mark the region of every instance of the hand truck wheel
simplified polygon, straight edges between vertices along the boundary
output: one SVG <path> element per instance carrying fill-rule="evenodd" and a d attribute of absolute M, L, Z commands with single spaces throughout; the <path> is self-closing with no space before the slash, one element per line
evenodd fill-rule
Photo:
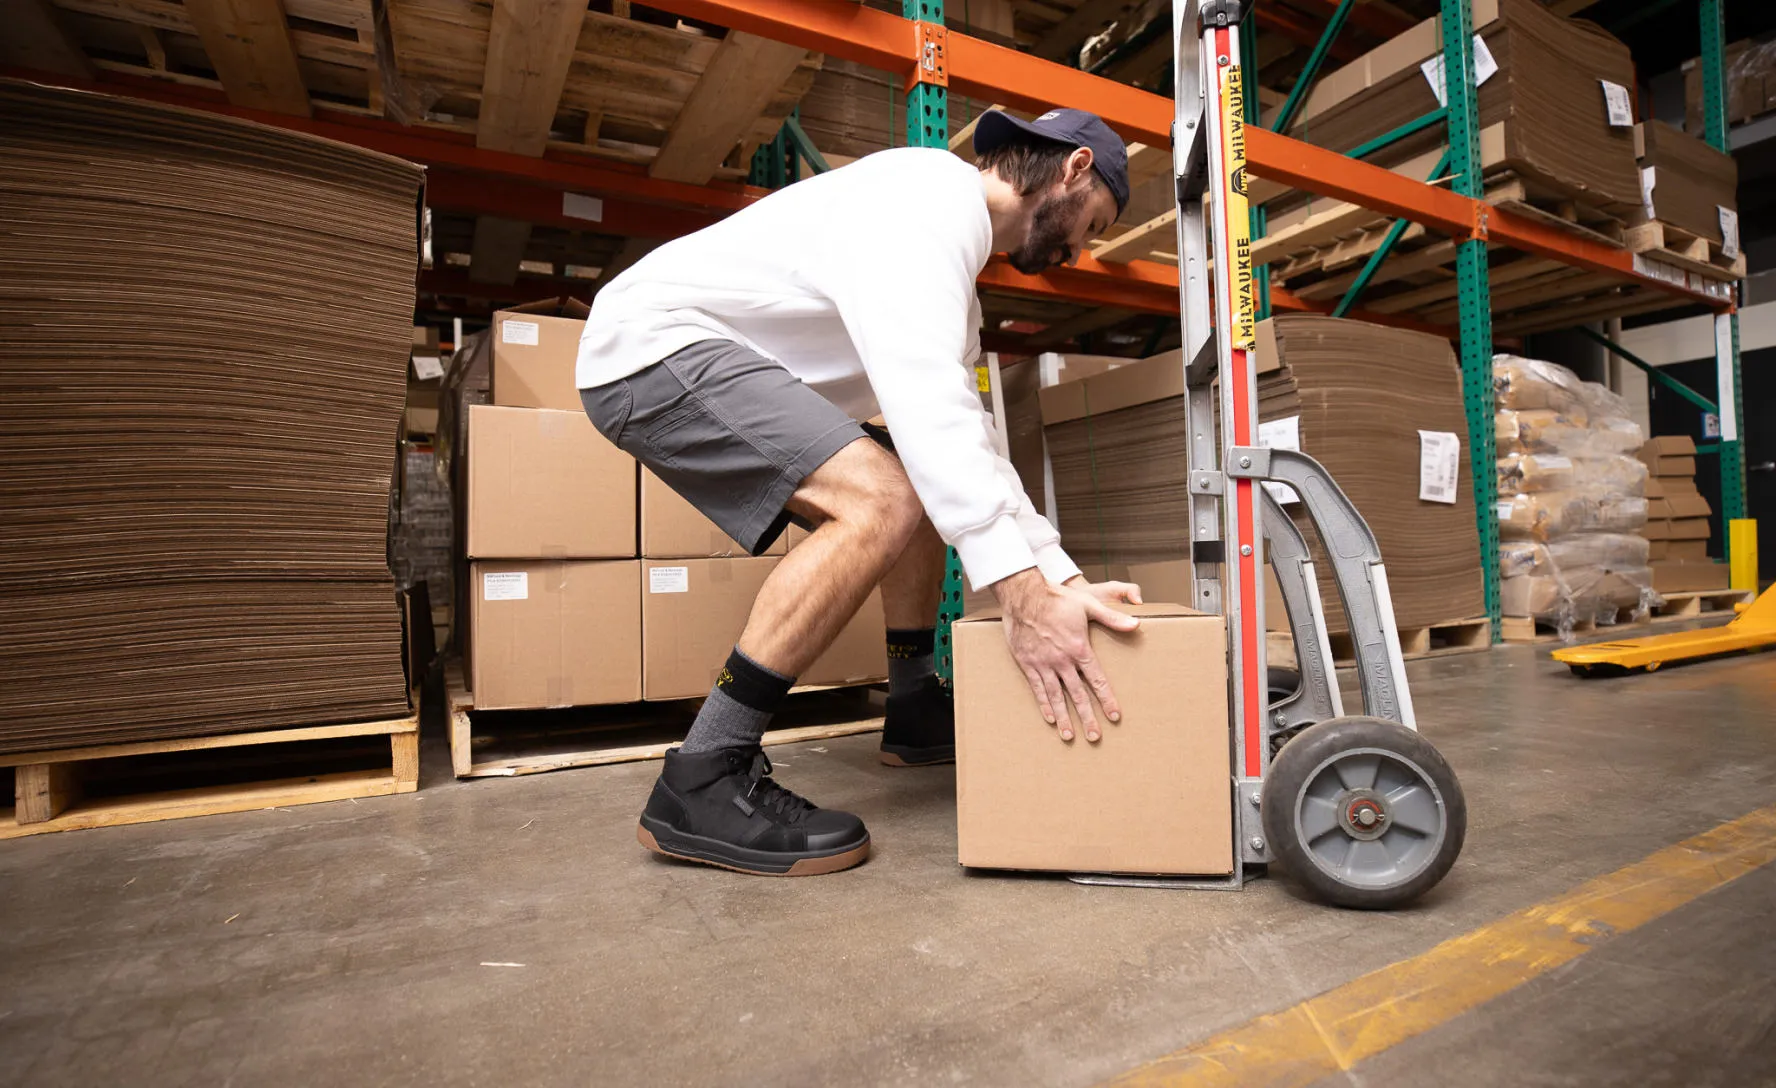
<path fill-rule="evenodd" d="M 1448 872 L 1464 844 L 1466 819 L 1465 802 L 1457 777 L 1434 747 L 1415 731 L 1385 719 L 1355 716 L 1332 719 L 1307 727 L 1283 746 L 1272 762 L 1262 790 L 1262 823 L 1274 856 L 1316 897 L 1339 907 L 1386 909 L 1404 905 L 1434 886 Z"/>

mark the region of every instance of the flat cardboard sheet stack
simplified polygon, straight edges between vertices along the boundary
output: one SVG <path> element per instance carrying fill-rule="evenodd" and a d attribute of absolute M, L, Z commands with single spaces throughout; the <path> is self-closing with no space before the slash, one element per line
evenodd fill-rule
<path fill-rule="evenodd" d="M 1686 232 L 1719 243 L 1723 241 L 1722 212 L 1736 213 L 1738 177 L 1736 160 L 1699 139 L 1655 119 L 1636 127 L 1636 148 L 1645 199 L 1644 217 L 1671 224 Z"/>
<path fill-rule="evenodd" d="M 413 165 L 356 148 L 204 113 L 0 80 L 0 450 L 0 751 L 14 752 L 110 742 L 336 723 L 407 714 L 400 618 L 386 555 L 390 484 L 408 364 L 421 171 Z"/>
<path fill-rule="evenodd" d="M 1555 15 L 1536 0 L 1474 0 L 1473 25 L 1498 69 L 1478 87 L 1479 126 L 1503 124 L 1504 166 L 1551 194 L 1583 201 L 1604 212 L 1623 216 L 1641 204 L 1634 160 L 1632 120 L 1612 126 L 1600 80 L 1624 89 L 1631 100 L 1636 73 L 1627 47 L 1594 24 Z M 1288 135 L 1344 152 L 1439 108 L 1439 97 L 1422 65 L 1429 61 L 1440 74 L 1440 21 L 1434 17 L 1322 78 L 1309 96 Z M 1390 167 L 1443 143 L 1443 130 L 1435 126 L 1369 156 L 1369 161 Z"/>
<path fill-rule="evenodd" d="M 1730 580 L 1727 564 L 1708 559 L 1712 509 L 1695 485 L 1696 447 L 1688 436 L 1653 436 L 1639 449 L 1638 458 L 1647 468 L 1648 519 L 1641 533 L 1648 542 L 1654 588 L 1662 593 L 1726 588 Z"/>
<path fill-rule="evenodd" d="M 1296 446 L 1318 459 L 1352 499 L 1375 533 L 1388 569 L 1397 621 L 1404 628 L 1467 618 L 1485 611 L 1467 455 L 1457 446 L 1453 503 L 1420 500 L 1421 431 L 1449 434 L 1465 445 L 1466 428 L 1458 366 L 1447 341 L 1424 334 L 1314 315 L 1285 315 L 1260 323 L 1259 345 L 1260 444 Z M 1064 546 L 1081 564 L 1119 566 L 1181 560 L 1188 554 L 1185 426 L 1180 359 L 1172 352 L 1084 380 L 1043 389 L 1042 401 Z M 1345 615 L 1323 553 L 1317 564 L 1329 630 L 1344 631 Z"/>

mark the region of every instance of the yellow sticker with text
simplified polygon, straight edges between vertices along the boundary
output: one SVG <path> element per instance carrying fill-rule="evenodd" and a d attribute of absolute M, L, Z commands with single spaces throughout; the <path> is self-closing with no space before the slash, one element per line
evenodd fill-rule
<path fill-rule="evenodd" d="M 1226 176 L 1223 188 L 1231 271 L 1232 348 L 1250 350 L 1254 347 L 1255 298 L 1250 219 L 1248 207 L 1244 109 L 1243 71 L 1240 65 L 1231 65 L 1224 70 L 1223 168 Z"/>
<path fill-rule="evenodd" d="M 975 366 L 978 392 L 987 393 L 991 392 L 990 369 L 986 366 Z"/>

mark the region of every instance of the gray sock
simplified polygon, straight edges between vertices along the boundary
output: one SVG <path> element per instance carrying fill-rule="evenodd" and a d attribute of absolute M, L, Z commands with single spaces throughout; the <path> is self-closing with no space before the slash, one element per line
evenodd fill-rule
<path fill-rule="evenodd" d="M 684 753 L 704 752 L 720 748 L 758 745 L 771 719 L 793 683 L 793 678 L 783 676 L 751 660 L 736 648 L 731 653 L 727 663 L 700 710 L 682 746 Z"/>
<path fill-rule="evenodd" d="M 888 629 L 887 636 L 888 676 L 891 694 L 909 692 L 917 689 L 935 674 L 935 628 L 919 629 Z"/>

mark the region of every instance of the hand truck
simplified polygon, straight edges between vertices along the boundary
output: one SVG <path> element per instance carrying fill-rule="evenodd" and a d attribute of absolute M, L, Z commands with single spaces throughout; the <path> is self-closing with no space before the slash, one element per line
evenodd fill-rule
<path fill-rule="evenodd" d="M 1407 903 L 1437 883 L 1450 869 L 1465 839 L 1466 803 L 1456 777 L 1435 748 L 1418 734 L 1381 554 L 1367 523 L 1321 465 L 1305 454 L 1258 445 L 1254 283 L 1247 195 L 1240 19 L 1250 0 L 1173 0 L 1175 111 L 1173 138 L 1186 396 L 1193 607 L 1227 618 L 1235 844 L 1230 877 L 1205 881 L 1082 876 L 1080 882 L 1163 887 L 1242 887 L 1248 874 L 1276 859 L 1318 898 L 1346 907 L 1387 908 Z M 1302 533 L 1265 488 L 1264 481 L 1285 483 L 1298 495 L 1322 542 L 1347 614 L 1365 715 L 1345 716 L 1328 640 L 1312 557 Z M 1298 677 L 1266 668 L 1263 572 L 1267 556 L 1276 576 L 1297 653 Z M 1221 424 L 1218 436 L 1211 397 L 1218 374 Z"/>

